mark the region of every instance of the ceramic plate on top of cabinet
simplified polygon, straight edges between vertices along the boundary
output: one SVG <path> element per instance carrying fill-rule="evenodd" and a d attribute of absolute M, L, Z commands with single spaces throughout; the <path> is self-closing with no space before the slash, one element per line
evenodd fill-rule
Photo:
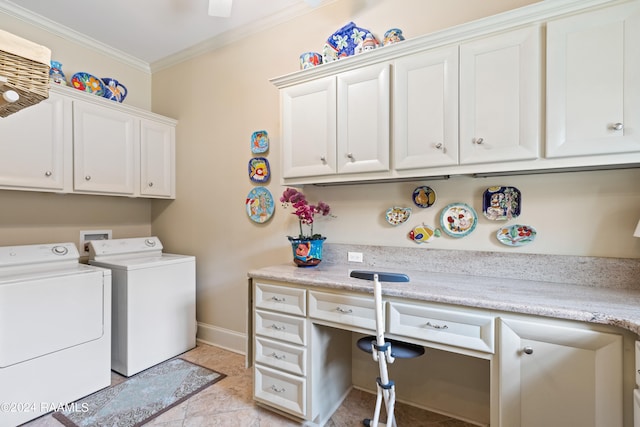
<path fill-rule="evenodd" d="M 78 72 L 73 75 L 71 79 L 71 84 L 74 88 L 85 92 L 94 94 L 98 96 L 104 96 L 105 92 L 105 87 L 102 81 L 97 77 L 85 72 Z"/>
<path fill-rule="evenodd" d="M 521 193 L 516 187 L 500 186 L 488 187 L 483 194 L 483 213 L 486 218 L 490 220 L 508 220 L 516 218 L 520 215 L 521 209 Z"/>
<path fill-rule="evenodd" d="M 464 203 L 453 203 L 448 205 L 442 210 L 440 220 L 442 230 L 451 237 L 463 237 L 473 232 L 476 226 L 478 218 L 475 210 L 470 206 Z"/>

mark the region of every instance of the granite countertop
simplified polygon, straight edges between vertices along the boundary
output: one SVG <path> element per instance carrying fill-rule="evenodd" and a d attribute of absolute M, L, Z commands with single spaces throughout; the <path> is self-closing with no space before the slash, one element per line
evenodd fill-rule
<path fill-rule="evenodd" d="M 403 273 L 410 277 L 409 283 L 382 283 L 383 295 L 421 301 L 448 304 L 499 311 L 543 316 L 617 326 L 640 335 L 640 289 L 620 286 L 607 287 L 597 283 L 586 286 L 582 284 L 564 283 L 508 277 L 494 277 L 412 269 L 405 265 L 358 265 L 351 263 L 324 262 L 315 268 L 298 268 L 292 263 L 270 266 L 249 271 L 248 276 L 255 279 L 271 280 L 323 288 L 368 293 L 374 292 L 372 282 L 349 277 L 350 270 L 360 270 Z M 635 261 L 631 267 L 635 271 Z"/>

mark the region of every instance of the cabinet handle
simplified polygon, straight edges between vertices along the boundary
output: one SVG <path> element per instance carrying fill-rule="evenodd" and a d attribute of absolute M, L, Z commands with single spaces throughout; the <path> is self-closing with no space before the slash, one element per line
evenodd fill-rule
<path fill-rule="evenodd" d="M 271 385 L 271 390 L 277 393 L 283 393 L 287 390 L 284 387 L 280 388 L 279 388 L 275 385 Z"/>
<path fill-rule="evenodd" d="M 618 122 L 619 123 L 612 124 L 610 127 L 612 130 L 619 131 L 623 130 L 624 127 L 623 124 Z"/>
<path fill-rule="evenodd" d="M 45 174 L 46 177 L 48 177 L 52 176 L 52 172 L 50 171 L 46 171 Z"/>
<path fill-rule="evenodd" d="M 271 297 L 272 300 L 276 302 L 285 302 L 286 300 L 286 298 L 284 297 L 279 297 L 274 295 L 274 296 Z"/>
<path fill-rule="evenodd" d="M 86 175 L 85 178 L 86 181 L 90 181 L 91 180 L 91 176 L 90 175 Z"/>
<path fill-rule="evenodd" d="M 533 353 L 533 348 L 530 346 L 526 346 L 523 348 L 523 352 L 528 355 L 534 354 Z"/>
<path fill-rule="evenodd" d="M 354 160 L 354 156 L 353 153 L 348 153 L 347 152 L 346 157 L 352 160 Z"/>
<path fill-rule="evenodd" d="M 436 329 L 448 329 L 448 327 L 445 323 L 445 325 L 432 324 L 431 322 L 427 322 L 425 325 L 425 326 L 430 327 Z"/>
<path fill-rule="evenodd" d="M 148 185 L 148 187 L 153 187 L 154 183 L 153 182 L 149 182 Z"/>
<path fill-rule="evenodd" d="M 278 355 L 277 353 L 273 352 L 272 353 L 270 356 L 278 360 L 282 360 L 286 359 L 286 355 Z"/>
<path fill-rule="evenodd" d="M 483 144 L 484 141 L 483 138 L 475 138 L 474 140 L 473 138 L 473 143 L 479 145 Z"/>
<path fill-rule="evenodd" d="M 335 309 L 338 313 L 349 314 L 353 313 L 353 310 L 351 309 L 344 309 L 339 306 Z"/>
<path fill-rule="evenodd" d="M 282 326 L 275 325 L 277 324 L 272 324 L 270 327 L 275 330 L 280 331 L 282 331 L 286 329 L 286 327 L 281 325 Z"/>

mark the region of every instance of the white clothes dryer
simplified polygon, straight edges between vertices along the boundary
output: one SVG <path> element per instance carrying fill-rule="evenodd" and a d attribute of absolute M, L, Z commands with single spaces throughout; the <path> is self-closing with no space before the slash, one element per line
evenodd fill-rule
<path fill-rule="evenodd" d="M 0 247 L 0 402 L 3 406 L 0 415 L 0 427 L 14 427 L 111 385 L 110 355 L 111 337 L 111 271 L 79 263 L 79 252 L 73 243 Z"/>
<path fill-rule="evenodd" d="M 112 336 L 111 369 L 126 376 L 130 376 L 195 347 L 196 333 L 196 313 L 195 256 L 162 253 L 163 245 L 157 237 L 134 238 L 90 241 L 89 246 L 89 261 L 91 265 L 107 268 L 112 271 Z"/>

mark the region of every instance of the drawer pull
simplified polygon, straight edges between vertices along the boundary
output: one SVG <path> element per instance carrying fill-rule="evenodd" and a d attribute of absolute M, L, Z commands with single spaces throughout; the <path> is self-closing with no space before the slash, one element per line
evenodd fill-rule
<path fill-rule="evenodd" d="M 282 331 L 286 329 L 286 327 L 282 325 L 280 325 L 272 324 L 270 327 L 275 330 L 280 331 Z"/>
<path fill-rule="evenodd" d="M 353 312 L 353 310 L 351 309 L 344 309 L 339 306 L 335 308 L 335 310 L 340 313 L 345 314 L 352 314 Z"/>
<path fill-rule="evenodd" d="M 272 300 L 276 302 L 285 302 L 286 300 L 286 298 L 284 297 L 279 297 L 274 295 L 274 296 L 271 297 L 271 301 Z"/>
<path fill-rule="evenodd" d="M 286 359 L 286 355 L 282 354 L 283 355 L 278 355 L 277 353 L 273 352 L 272 353 L 270 356 L 278 360 L 282 360 Z"/>
<path fill-rule="evenodd" d="M 436 329 L 448 329 L 448 327 L 445 323 L 445 325 L 432 324 L 431 322 L 427 322 L 425 325 L 425 326 L 430 327 Z"/>
<path fill-rule="evenodd" d="M 283 393 L 287 390 L 284 387 L 280 388 L 279 388 L 275 385 L 271 385 L 270 389 L 275 392 L 278 393 Z"/>

